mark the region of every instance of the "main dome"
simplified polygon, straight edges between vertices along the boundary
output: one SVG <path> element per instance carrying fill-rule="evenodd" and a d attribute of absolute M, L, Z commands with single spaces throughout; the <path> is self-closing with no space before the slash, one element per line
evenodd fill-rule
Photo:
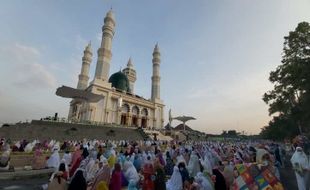
<path fill-rule="evenodd" d="M 126 75 L 120 71 L 118 72 L 117 72 L 111 75 L 109 79 L 109 83 L 111 83 L 113 87 L 119 90 L 123 91 L 130 92 L 129 81 Z"/>

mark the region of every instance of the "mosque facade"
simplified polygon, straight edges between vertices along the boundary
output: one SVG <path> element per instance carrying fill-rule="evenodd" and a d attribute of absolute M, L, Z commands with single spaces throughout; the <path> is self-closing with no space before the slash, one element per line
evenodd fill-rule
<path fill-rule="evenodd" d="M 76 96 L 70 96 L 72 99 L 70 106 L 68 117 L 68 121 L 81 122 L 86 122 L 112 124 L 148 128 L 163 128 L 164 118 L 163 114 L 165 105 L 160 98 L 160 53 L 158 44 L 155 45 L 153 52 L 152 66 L 153 72 L 151 79 L 151 99 L 146 99 L 135 94 L 135 82 L 137 79 L 137 75 L 130 57 L 126 67 L 120 71 L 110 75 L 110 67 L 112 56 L 111 48 L 115 30 L 115 21 L 114 14 L 111 9 L 106 15 L 102 29 L 102 41 L 97 53 L 98 54 L 94 78 L 93 80 L 89 82 L 89 73 L 93 55 L 92 51 L 91 44 L 88 44 L 84 51 L 82 59 L 82 65 L 81 72 L 78 77 L 77 89 L 73 89 L 80 94 L 87 94 L 100 96 L 99 100 L 94 101 L 90 101 L 82 95 Z"/>

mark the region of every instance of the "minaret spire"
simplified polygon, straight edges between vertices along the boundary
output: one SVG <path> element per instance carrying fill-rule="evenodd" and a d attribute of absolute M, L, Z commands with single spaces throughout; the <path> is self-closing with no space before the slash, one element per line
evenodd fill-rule
<path fill-rule="evenodd" d="M 110 67 L 110 63 L 112 56 L 111 50 L 112 46 L 112 41 L 115 31 L 115 20 L 114 15 L 112 10 L 113 9 L 109 10 L 104 19 L 104 24 L 102 28 L 102 38 L 101 45 L 97 52 L 98 53 L 98 57 L 95 74 L 95 79 L 100 79 L 104 81 L 108 81 L 109 71 Z"/>
<path fill-rule="evenodd" d="M 78 82 L 77 89 L 82 89 L 82 90 L 86 89 L 88 85 L 89 75 L 89 69 L 92 59 L 92 55 L 91 42 L 89 42 L 89 44 L 85 47 L 84 54 L 82 58 L 82 64 L 81 73 L 80 73 Z"/>
<path fill-rule="evenodd" d="M 123 73 L 126 75 L 129 81 L 130 91 L 130 93 L 134 93 L 134 85 L 137 78 L 136 76 L 136 72 L 133 66 L 132 60 L 131 57 L 130 57 L 127 63 L 127 66 L 124 70 L 123 68 Z"/>
<path fill-rule="evenodd" d="M 153 51 L 153 60 L 152 58 L 153 68 L 152 84 L 151 99 L 151 100 L 155 102 L 155 100 L 160 99 L 160 71 L 159 73 L 160 65 L 160 53 L 158 43 L 156 43 L 156 44 Z"/>

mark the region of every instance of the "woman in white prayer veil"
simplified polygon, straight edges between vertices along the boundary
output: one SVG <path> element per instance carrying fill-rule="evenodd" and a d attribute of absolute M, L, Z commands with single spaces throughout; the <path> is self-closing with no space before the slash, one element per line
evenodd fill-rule
<path fill-rule="evenodd" d="M 25 148 L 24 147 L 24 151 L 27 153 L 30 153 L 33 149 L 36 143 L 35 139 L 33 142 L 27 144 Z"/>
<path fill-rule="evenodd" d="M 91 158 L 91 159 L 86 166 L 85 170 L 86 176 L 86 181 L 88 182 L 92 180 L 95 176 L 99 169 L 99 160 L 95 159 L 96 158 Z"/>
<path fill-rule="evenodd" d="M 173 171 L 173 173 L 171 177 L 167 182 L 166 184 L 167 190 L 182 190 L 183 188 L 182 176 L 181 175 L 178 167 L 176 166 L 174 166 Z"/>
<path fill-rule="evenodd" d="M 200 168 L 199 159 L 196 153 L 197 152 L 192 152 L 190 158 L 187 168 L 190 176 L 193 177 L 195 177 L 196 176 L 199 171 L 200 173 Z"/>
<path fill-rule="evenodd" d="M 198 172 L 196 178 L 195 176 L 195 180 L 199 185 L 199 190 L 214 190 L 214 188 L 210 181 L 207 180 L 203 174 L 204 173 Z"/>
<path fill-rule="evenodd" d="M 128 181 L 133 180 L 136 185 L 139 181 L 140 180 L 139 175 L 137 171 L 132 162 L 128 161 L 127 160 L 124 164 L 124 168 L 123 166 L 124 171 L 124 175 L 127 180 Z"/>
<path fill-rule="evenodd" d="M 178 153 L 178 156 L 176 158 L 176 165 L 177 165 L 182 162 L 184 162 L 186 166 L 186 162 L 184 156 L 180 153 Z"/>
<path fill-rule="evenodd" d="M 298 190 L 306 190 L 306 172 L 309 172 L 309 166 L 308 159 L 306 155 L 303 151 L 301 147 L 297 147 L 296 150 L 291 159 L 291 162 L 295 171 L 296 178 L 297 180 Z"/>
<path fill-rule="evenodd" d="M 201 160 L 201 163 L 204 169 L 204 172 L 206 172 L 210 174 L 212 174 L 212 169 L 213 169 L 210 161 L 207 154 L 206 153 L 203 160 Z"/>
<path fill-rule="evenodd" d="M 59 146 L 58 148 L 57 146 L 53 148 L 53 152 L 49 159 L 47 161 L 47 167 L 52 168 L 56 169 L 54 170 L 57 171 L 60 164 L 60 158 L 59 154 L 58 150 L 59 152 Z"/>
<path fill-rule="evenodd" d="M 260 164 L 262 164 L 263 160 L 263 156 L 269 153 L 264 149 L 258 148 L 256 150 L 256 162 Z"/>

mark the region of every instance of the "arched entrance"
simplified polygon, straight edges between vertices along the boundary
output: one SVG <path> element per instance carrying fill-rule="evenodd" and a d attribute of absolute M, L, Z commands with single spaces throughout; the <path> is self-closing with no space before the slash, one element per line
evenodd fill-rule
<path fill-rule="evenodd" d="M 146 128 L 147 126 L 147 120 L 148 112 L 146 108 L 143 108 L 141 112 L 141 126 L 142 128 Z"/>
<path fill-rule="evenodd" d="M 130 108 L 129 110 L 129 105 L 128 104 L 124 104 L 122 107 L 121 122 L 120 124 L 123 125 L 128 125 L 127 119 L 128 115 Z"/>
<path fill-rule="evenodd" d="M 133 106 L 132 111 L 132 124 L 131 122 L 132 126 L 133 126 L 137 127 L 138 125 L 138 120 L 139 108 L 137 106 Z"/>

